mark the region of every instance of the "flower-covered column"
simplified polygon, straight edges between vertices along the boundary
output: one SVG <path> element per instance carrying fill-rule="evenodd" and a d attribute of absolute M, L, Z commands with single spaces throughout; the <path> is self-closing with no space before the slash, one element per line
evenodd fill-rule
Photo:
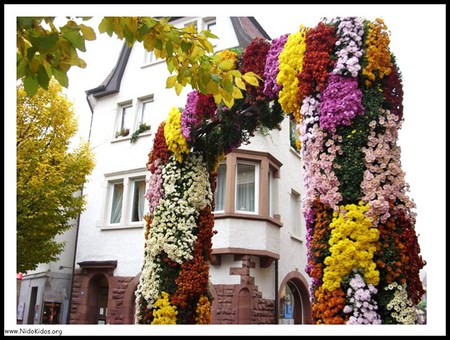
<path fill-rule="evenodd" d="M 400 149 L 396 143 L 403 116 L 401 78 L 393 56 L 389 50 L 389 37 L 387 28 L 380 18 L 373 22 L 353 17 L 321 22 L 318 26 L 307 31 L 303 70 L 298 76 L 301 97 L 301 129 L 302 152 L 305 168 L 304 184 L 307 190 L 303 208 L 306 219 L 308 250 L 308 272 L 312 281 L 311 287 L 313 319 L 315 323 L 340 324 L 416 324 L 415 306 L 419 303 L 424 291 L 418 273 L 425 264 L 420 255 L 420 249 L 414 229 L 415 219 L 414 204 L 407 194 L 408 189 L 400 163 Z"/>

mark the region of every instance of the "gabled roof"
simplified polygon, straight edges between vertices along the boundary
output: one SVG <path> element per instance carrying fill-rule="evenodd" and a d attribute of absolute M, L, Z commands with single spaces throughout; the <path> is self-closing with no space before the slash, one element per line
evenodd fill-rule
<path fill-rule="evenodd" d="M 87 97 L 91 95 L 96 98 L 98 98 L 119 92 L 122 78 L 131 52 L 132 47 L 130 47 L 125 43 L 124 43 L 117 62 L 115 66 L 103 82 L 95 88 L 86 91 Z M 270 37 L 260 25 L 254 17 L 230 17 L 237 38 L 239 43 L 239 47 L 245 48 L 254 38 L 260 37 L 268 40 L 272 39 Z"/>

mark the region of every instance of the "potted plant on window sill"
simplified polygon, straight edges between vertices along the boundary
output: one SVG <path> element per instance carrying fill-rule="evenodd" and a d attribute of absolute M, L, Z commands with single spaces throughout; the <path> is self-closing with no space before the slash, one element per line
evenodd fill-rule
<path fill-rule="evenodd" d="M 116 132 L 115 138 L 116 136 L 116 138 L 121 137 L 125 137 L 129 135 L 130 130 L 127 128 L 122 128 L 120 131 Z"/>
<path fill-rule="evenodd" d="M 138 128 L 131 136 L 130 143 L 134 143 L 138 139 L 140 134 L 151 129 L 151 126 L 145 123 L 141 123 Z"/>

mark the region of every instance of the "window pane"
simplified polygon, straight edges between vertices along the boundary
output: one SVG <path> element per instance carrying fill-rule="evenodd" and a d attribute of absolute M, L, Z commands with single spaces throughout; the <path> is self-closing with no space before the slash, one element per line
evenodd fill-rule
<path fill-rule="evenodd" d="M 134 183 L 133 194 L 133 199 L 132 212 L 131 221 L 134 222 L 138 222 L 143 220 L 144 208 L 145 181 L 143 180 L 139 180 L 141 181 L 135 181 Z"/>
<path fill-rule="evenodd" d="M 149 51 L 151 52 L 145 51 L 144 58 L 144 64 L 148 64 L 153 62 L 155 58 L 154 53 L 154 51 Z"/>
<path fill-rule="evenodd" d="M 249 164 L 237 164 L 236 203 L 236 210 L 244 211 L 255 212 L 255 165 Z"/>
<path fill-rule="evenodd" d="M 131 111 L 132 107 L 131 106 L 129 107 L 123 107 L 122 110 L 121 124 L 120 128 L 123 129 L 130 129 L 130 128 L 132 125 L 132 115 Z"/>
<path fill-rule="evenodd" d="M 215 192 L 215 211 L 224 211 L 225 204 L 226 186 L 226 165 L 224 164 L 220 164 L 218 169 L 217 178 L 217 184 Z"/>
<path fill-rule="evenodd" d="M 147 102 L 143 102 L 142 105 L 142 110 L 140 120 L 139 124 L 140 123 L 144 123 L 149 124 L 150 120 L 151 104 L 154 102 L 149 101 Z"/>
<path fill-rule="evenodd" d="M 214 21 L 208 21 L 206 26 L 207 28 L 207 30 L 211 31 L 211 33 L 215 34 L 216 29 L 217 25 L 216 27 L 216 22 Z"/>
<path fill-rule="evenodd" d="M 111 210 L 110 223 L 120 223 L 121 215 L 122 211 L 123 189 L 124 187 L 122 183 L 118 183 L 113 185 L 113 193 L 111 206 Z"/>
<path fill-rule="evenodd" d="M 271 170 L 269 170 L 268 181 L 268 191 L 269 195 L 268 202 L 268 208 L 269 216 L 272 217 L 273 217 L 273 171 Z"/>
<path fill-rule="evenodd" d="M 294 236 L 300 237 L 301 235 L 301 201 L 300 196 L 299 194 L 295 192 L 291 192 L 291 220 L 292 226 L 291 231 Z"/>

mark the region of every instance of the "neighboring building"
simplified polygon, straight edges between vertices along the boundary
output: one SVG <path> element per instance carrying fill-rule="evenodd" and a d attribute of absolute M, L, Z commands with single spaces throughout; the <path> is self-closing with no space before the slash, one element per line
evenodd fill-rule
<path fill-rule="evenodd" d="M 139 43 L 131 48 L 124 45 L 115 68 L 101 86 L 87 91 L 88 99 L 92 112 L 90 142 L 96 157 L 96 166 L 89 178 L 84 191 L 87 196 L 87 208 L 80 218 L 70 319 L 70 323 L 89 324 L 134 324 L 135 293 L 144 259 L 144 216 L 148 209 L 144 194 L 149 173 L 146 166 L 154 135 L 160 123 L 166 119 L 171 107 L 184 107 L 189 89 L 185 89 L 179 97 L 174 90 L 165 88 L 168 71 L 164 62 L 153 58 Z M 265 134 L 259 133 L 246 145 L 229 154 L 219 170 L 216 198 L 215 229 L 210 270 L 210 285 L 213 298 L 212 311 L 212 323 L 220 324 L 295 323 L 311 323 L 311 311 L 309 289 L 309 279 L 305 271 L 307 259 L 305 224 L 301 212 L 303 164 L 298 153 L 290 145 L 290 122 L 287 117 L 282 124 L 282 129 Z M 256 37 L 270 38 L 253 17 L 224 17 L 190 18 L 174 18 L 172 23 L 181 26 L 194 22 L 198 29 L 209 29 L 221 38 L 215 44 L 216 51 L 240 46 L 245 47 Z M 130 143 L 131 137 L 143 122 L 152 128 L 141 133 L 135 143 Z"/>
<path fill-rule="evenodd" d="M 75 254 L 76 227 L 74 222 L 74 227 L 62 234 L 55 237 L 56 242 L 66 242 L 64 250 L 61 254 L 58 261 L 45 264 L 41 264 L 34 270 L 18 276 L 17 324 L 66 324 L 68 320 L 68 313 L 69 309 L 73 262 Z"/>

